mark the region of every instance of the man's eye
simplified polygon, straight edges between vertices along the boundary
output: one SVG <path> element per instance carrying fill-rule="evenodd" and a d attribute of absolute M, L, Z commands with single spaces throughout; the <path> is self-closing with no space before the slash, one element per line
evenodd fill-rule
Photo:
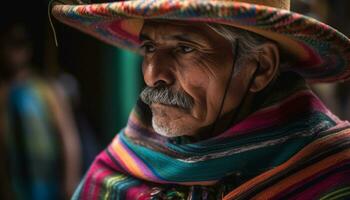
<path fill-rule="evenodd" d="M 146 53 L 150 53 L 155 52 L 156 48 L 155 45 L 154 45 L 150 43 L 145 43 L 147 44 L 143 44 L 141 47 L 142 50 Z"/>
<path fill-rule="evenodd" d="M 194 49 L 194 48 L 189 46 L 183 45 L 179 46 L 179 47 L 182 53 L 189 53 L 195 50 Z"/>

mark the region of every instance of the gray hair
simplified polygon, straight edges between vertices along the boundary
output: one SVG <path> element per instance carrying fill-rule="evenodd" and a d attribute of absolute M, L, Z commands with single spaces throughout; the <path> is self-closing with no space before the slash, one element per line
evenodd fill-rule
<path fill-rule="evenodd" d="M 241 67 L 244 62 L 250 59 L 258 58 L 260 52 L 256 47 L 263 44 L 268 42 L 272 43 L 276 43 L 264 37 L 259 35 L 252 32 L 241 29 L 226 25 L 218 24 L 207 24 L 210 28 L 223 37 L 229 41 L 232 45 L 232 47 L 235 47 L 236 42 L 239 41 L 239 46 L 237 50 L 239 52 L 233 52 L 233 54 L 237 53 L 237 60 L 238 64 L 236 64 L 237 68 L 234 72 L 235 73 L 239 72 L 239 71 Z"/>

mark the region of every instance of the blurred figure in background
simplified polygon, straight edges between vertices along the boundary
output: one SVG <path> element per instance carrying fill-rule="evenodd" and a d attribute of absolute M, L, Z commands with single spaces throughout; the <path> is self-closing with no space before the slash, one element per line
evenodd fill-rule
<path fill-rule="evenodd" d="M 48 199 L 52 200 L 59 199 L 66 199 L 71 196 L 81 176 L 81 150 L 78 132 L 70 106 L 63 94 L 64 88 L 56 82 L 42 79 L 33 72 L 31 64 L 32 52 L 30 37 L 24 25 L 19 22 L 12 22 L 1 26 L 0 37 L 0 157 L 2 157 L 0 167 L 1 188 L 0 199 Z"/>
<path fill-rule="evenodd" d="M 101 151 L 102 147 L 99 146 L 99 141 L 97 137 L 96 138 L 96 133 L 92 127 L 88 119 L 82 106 L 80 90 L 80 86 L 79 83 L 74 76 L 66 72 L 61 72 L 57 75 L 56 84 L 61 85 L 60 89 L 61 93 L 71 106 L 72 111 L 74 120 L 76 124 L 79 134 L 80 144 L 82 151 L 81 159 L 82 163 L 82 176 L 90 165 L 94 159 L 97 154 Z"/>

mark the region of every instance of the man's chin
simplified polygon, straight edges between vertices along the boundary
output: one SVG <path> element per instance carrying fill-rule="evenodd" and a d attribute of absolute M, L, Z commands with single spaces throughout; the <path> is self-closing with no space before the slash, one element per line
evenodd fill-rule
<path fill-rule="evenodd" d="M 179 129 L 171 126 L 175 126 L 168 122 L 168 123 L 164 121 L 165 122 L 159 122 L 162 120 L 158 120 L 153 117 L 152 120 L 152 126 L 154 130 L 156 133 L 165 137 L 171 138 L 173 137 L 177 137 L 187 135 L 185 132 Z"/>
<path fill-rule="evenodd" d="M 151 108 L 153 117 L 152 118 L 152 125 L 154 130 L 160 135 L 167 137 L 177 137 L 181 136 L 190 135 L 192 130 L 190 126 L 189 126 L 191 118 L 188 112 L 186 112 L 182 109 L 177 107 L 172 106 L 168 106 L 161 104 L 152 104 Z"/>

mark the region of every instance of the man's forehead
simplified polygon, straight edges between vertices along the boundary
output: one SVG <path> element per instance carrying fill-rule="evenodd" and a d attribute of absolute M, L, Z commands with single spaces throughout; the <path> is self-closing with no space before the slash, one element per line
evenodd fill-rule
<path fill-rule="evenodd" d="M 185 39 L 189 40 L 196 39 L 207 39 L 206 35 L 208 35 L 210 31 L 210 27 L 203 23 L 194 23 L 183 21 L 176 21 L 156 20 L 147 20 L 144 24 L 140 34 L 140 40 L 150 39 L 154 39 L 155 35 L 163 39 L 168 40 L 180 40 Z"/>

